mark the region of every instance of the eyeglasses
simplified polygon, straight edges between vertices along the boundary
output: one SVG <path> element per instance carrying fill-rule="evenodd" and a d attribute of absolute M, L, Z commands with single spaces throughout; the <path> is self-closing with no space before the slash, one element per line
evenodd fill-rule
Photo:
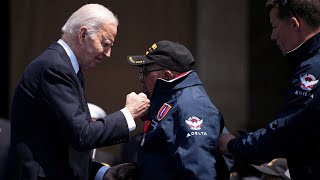
<path fill-rule="evenodd" d="M 288 9 L 292 16 L 297 18 L 296 14 L 295 13 L 289 5 L 287 0 L 276 0 L 275 2 L 280 6 Z"/>
<path fill-rule="evenodd" d="M 139 79 L 142 80 L 143 80 L 145 76 L 146 76 L 151 72 L 165 70 L 163 68 L 153 69 L 147 70 L 147 68 L 145 67 L 143 68 L 139 68 Z"/>

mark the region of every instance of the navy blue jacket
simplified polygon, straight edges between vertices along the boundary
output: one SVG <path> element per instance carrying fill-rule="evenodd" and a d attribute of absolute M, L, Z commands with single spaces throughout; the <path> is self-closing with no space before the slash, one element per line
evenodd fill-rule
<path fill-rule="evenodd" d="M 287 54 L 289 60 L 295 68 L 295 70 L 289 82 L 290 85 L 284 109 L 279 114 L 276 119 L 265 127 L 247 135 L 230 141 L 228 145 L 229 150 L 236 156 L 240 156 L 249 159 L 269 160 L 278 157 L 283 157 L 287 158 L 291 177 L 293 180 L 310 179 L 319 179 L 318 173 L 320 172 L 320 88 L 319 84 L 320 72 L 320 33 L 308 40 L 295 50 Z"/>
<path fill-rule="evenodd" d="M 66 52 L 60 44 L 54 43 L 43 53 L 32 62 L 26 69 L 16 89 L 12 103 L 11 122 L 11 141 L 9 155 L 9 163 L 7 173 L 9 180 L 14 179 L 35 180 L 42 176 L 51 179 L 86 180 L 95 176 L 95 172 L 93 170 L 98 168 L 92 166 L 91 149 L 108 145 L 117 144 L 128 140 L 129 132 L 125 116 L 120 111 L 107 115 L 105 118 L 92 121 L 82 87 L 69 58 Z"/>
<path fill-rule="evenodd" d="M 213 105 L 195 71 L 191 71 L 173 80 L 169 81 L 158 79 L 154 89 L 151 106 L 147 117 L 148 121 L 145 121 L 145 135 L 141 142 L 141 148 L 138 156 L 139 168 L 139 180 L 153 180 L 200 179 L 222 179 L 224 173 L 225 177 L 229 176 L 222 157 L 218 150 L 218 138 L 223 126 L 223 118 L 215 106 Z"/>

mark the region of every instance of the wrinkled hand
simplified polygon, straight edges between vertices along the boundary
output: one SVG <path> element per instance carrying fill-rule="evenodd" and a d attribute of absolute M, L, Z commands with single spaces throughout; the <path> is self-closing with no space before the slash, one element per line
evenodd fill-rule
<path fill-rule="evenodd" d="M 130 180 L 135 178 L 136 174 L 136 166 L 132 163 L 124 163 L 114 166 L 110 167 L 110 168 L 104 175 L 103 180 Z"/>
<path fill-rule="evenodd" d="M 144 93 L 142 93 L 136 94 L 135 92 L 131 92 L 131 93 L 127 95 L 125 109 L 126 107 L 131 114 L 133 118 L 133 119 L 137 119 L 141 117 L 146 114 L 148 109 L 149 109 L 150 105 L 150 101 Z"/>
<path fill-rule="evenodd" d="M 230 140 L 235 138 L 235 136 L 229 133 L 221 133 L 219 139 L 219 148 L 222 153 L 226 155 L 231 155 L 231 154 L 228 149 L 228 143 Z"/>

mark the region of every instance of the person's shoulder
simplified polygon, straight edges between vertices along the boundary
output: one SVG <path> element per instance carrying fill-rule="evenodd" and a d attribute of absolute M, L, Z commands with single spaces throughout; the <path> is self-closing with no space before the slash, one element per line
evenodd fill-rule
<path fill-rule="evenodd" d="M 317 51 L 318 52 L 309 57 L 305 59 L 304 60 L 301 64 L 301 67 L 304 67 L 309 65 L 310 67 L 310 65 L 313 66 L 320 66 L 320 49 Z"/>
<path fill-rule="evenodd" d="M 193 87 L 186 88 L 186 90 L 182 92 L 182 95 L 178 102 L 183 105 L 188 104 L 192 104 L 191 108 L 192 107 L 195 105 L 197 106 L 201 106 L 205 107 L 212 108 L 218 111 L 218 110 L 214 104 L 213 103 L 211 99 L 206 92 L 203 87 L 204 86 L 191 86 Z"/>
<path fill-rule="evenodd" d="M 69 69 L 72 67 L 71 62 L 63 48 L 58 43 L 54 43 L 34 60 L 31 64 L 34 64 L 35 66 L 39 66 L 43 67 L 40 69 L 44 70 L 51 69 L 61 70 L 66 68 Z M 53 47 L 58 47 L 56 48 L 51 48 Z"/>
<path fill-rule="evenodd" d="M 301 74 L 299 75 L 302 76 L 306 74 L 310 74 L 317 77 L 318 78 L 320 78 L 320 70 L 319 72 L 320 66 L 320 53 L 317 53 L 317 54 L 313 56 L 301 63 L 298 69 L 297 74 Z"/>
<path fill-rule="evenodd" d="M 47 48 L 40 54 L 36 57 L 34 59 L 28 66 L 30 68 L 41 66 L 43 70 L 44 69 L 48 67 L 56 65 L 61 63 L 60 61 L 56 61 L 53 59 L 60 59 L 62 58 L 56 50 L 49 48 Z M 51 44 L 50 48 L 52 46 Z"/>
<path fill-rule="evenodd" d="M 177 108 L 179 112 L 183 111 L 184 112 L 192 112 L 198 115 L 201 114 L 208 114 L 208 113 L 212 114 L 212 113 L 217 115 L 220 113 L 218 109 L 213 103 L 210 98 L 204 91 L 199 89 L 200 88 L 193 87 L 188 90 L 183 92 L 184 94 L 177 101 Z"/>

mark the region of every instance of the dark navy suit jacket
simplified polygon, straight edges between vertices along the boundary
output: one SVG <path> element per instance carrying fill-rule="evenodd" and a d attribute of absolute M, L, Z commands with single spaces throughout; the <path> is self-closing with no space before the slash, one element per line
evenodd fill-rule
<path fill-rule="evenodd" d="M 92 172 L 92 165 L 91 150 L 99 147 L 121 143 L 127 141 L 129 132 L 125 117 L 122 112 L 118 111 L 94 122 L 91 119 L 90 114 L 84 94 L 79 80 L 73 68 L 69 57 L 61 45 L 57 43 L 54 43 L 27 67 L 16 89 L 12 103 L 11 122 L 11 143 L 9 154 L 8 179 L 38 179 L 38 177 L 45 177 L 49 179 L 77 179 L 86 180 L 95 176 L 95 172 Z"/>

